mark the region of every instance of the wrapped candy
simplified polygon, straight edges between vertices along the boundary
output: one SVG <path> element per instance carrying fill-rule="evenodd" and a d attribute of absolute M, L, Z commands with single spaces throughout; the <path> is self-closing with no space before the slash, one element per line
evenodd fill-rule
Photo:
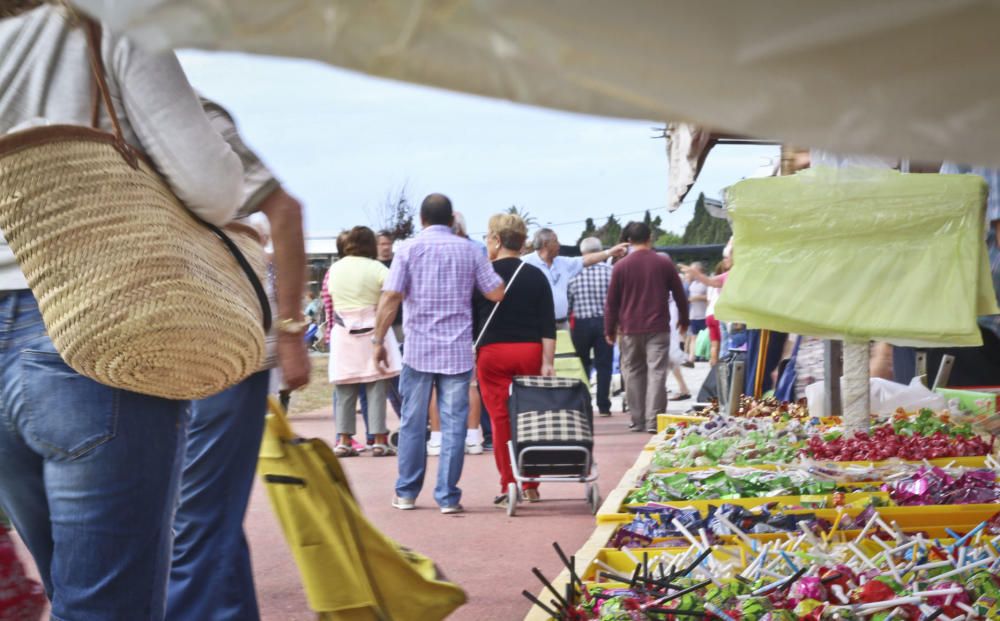
<path fill-rule="evenodd" d="M 828 599 L 827 591 L 820 577 L 814 577 L 808 576 L 800 579 L 795 585 L 793 589 L 793 594 L 797 599 L 806 600 L 815 600 L 824 601 Z"/>
<path fill-rule="evenodd" d="M 863 585 L 856 589 L 851 594 L 851 600 L 857 603 L 870 603 L 888 600 L 892 599 L 896 597 L 896 592 L 893 588 L 881 581 L 877 580 L 870 580 Z"/>
<path fill-rule="evenodd" d="M 997 576 L 985 570 L 978 570 L 966 580 L 965 587 L 974 598 L 987 597 L 1000 601 L 1000 587 Z"/>
<path fill-rule="evenodd" d="M 918 435 L 925 436 L 932 436 L 938 433 L 942 433 L 949 436 L 956 436 L 971 437 L 975 435 L 971 425 L 967 424 L 958 425 L 951 423 L 948 413 L 938 417 L 932 410 L 926 408 L 919 411 L 916 417 L 912 417 L 898 411 L 892 422 L 892 427 L 896 434 L 906 436 Z"/>
<path fill-rule="evenodd" d="M 752 621 L 761 619 L 764 615 L 772 609 L 771 601 L 764 597 L 751 597 L 742 601 L 740 609 L 741 614 L 743 618 Z"/>
<path fill-rule="evenodd" d="M 824 602 L 812 599 L 803 599 L 795 607 L 793 611 L 797 619 L 805 619 L 811 621 L 817 621 L 822 618 L 821 616 L 826 607 Z"/>
<path fill-rule="evenodd" d="M 943 432 L 939 431 L 929 436 L 921 435 L 905 435 L 897 434 L 890 424 L 874 428 L 870 433 L 857 433 L 847 438 L 839 434 L 828 434 L 822 437 L 814 436 L 808 440 L 805 452 L 809 457 L 834 461 L 880 461 L 896 458 L 918 461 L 928 459 L 987 455 L 991 447 L 979 436 L 966 437 L 961 435 L 950 436 Z"/>
<path fill-rule="evenodd" d="M 956 478 L 939 467 L 928 468 L 924 467 L 908 477 L 884 486 L 893 501 L 900 506 L 958 504 L 986 504 L 1000 502 L 1000 489 L 996 482 L 996 473 L 988 469 L 958 469 Z"/>
<path fill-rule="evenodd" d="M 943 614 L 950 617 L 959 616 L 964 614 L 963 609 L 957 605 L 961 603 L 968 606 L 971 602 L 970 597 L 961 585 L 956 582 L 950 581 L 941 581 L 931 585 L 930 592 L 939 591 L 961 589 L 960 593 L 950 593 L 946 595 L 934 595 L 927 597 L 927 603 L 932 606 L 943 610 Z"/>

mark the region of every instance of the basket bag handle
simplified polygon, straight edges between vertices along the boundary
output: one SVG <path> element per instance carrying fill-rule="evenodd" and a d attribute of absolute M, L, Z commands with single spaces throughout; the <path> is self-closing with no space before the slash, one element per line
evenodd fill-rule
<path fill-rule="evenodd" d="M 91 122 L 94 129 L 99 129 L 100 104 L 102 103 L 110 118 L 113 128 L 114 146 L 133 169 L 139 169 L 139 156 L 134 148 L 126 141 L 114 107 L 106 80 L 105 69 L 100 52 L 101 36 L 101 28 L 99 23 L 89 18 L 82 19 L 86 36 L 89 60 L 96 84 L 94 92 Z M 256 295 L 262 311 L 263 325 L 265 333 L 271 329 L 272 319 L 270 304 L 265 290 L 258 276 L 240 249 L 221 228 L 200 218 L 190 210 L 186 210 L 190 216 L 217 236 L 226 247 L 248 279 Z"/>
<path fill-rule="evenodd" d="M 502 298 L 501 301 L 495 303 L 491 312 L 484 324 L 473 346 L 473 351 L 475 351 L 478 347 L 483 338 L 499 307 L 503 300 Z M 509 281 L 507 283 L 504 290 L 505 295 L 509 291 L 520 271 L 524 267 L 525 263 L 522 260 L 521 262 Z"/>

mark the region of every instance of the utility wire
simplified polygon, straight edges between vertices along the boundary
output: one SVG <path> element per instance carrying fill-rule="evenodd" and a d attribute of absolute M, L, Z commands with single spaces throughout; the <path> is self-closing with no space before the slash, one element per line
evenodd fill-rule
<path fill-rule="evenodd" d="M 594 220 L 594 218 L 585 218 L 585 219 L 570 221 L 555 223 L 551 222 L 547 222 L 541 225 L 543 227 L 558 227 L 586 223 L 587 220 Z M 665 209 L 665 207 L 651 209 L 642 209 L 634 211 L 617 214 L 609 214 L 617 218 L 617 217 L 643 214 L 647 211 L 653 212 L 660 209 Z M 696 202 L 696 199 L 689 199 L 681 202 L 680 205 L 692 204 Z M 485 235 L 486 231 L 469 233 L 470 236 L 478 236 Z M 594 224 L 597 224 L 596 219 Z"/>

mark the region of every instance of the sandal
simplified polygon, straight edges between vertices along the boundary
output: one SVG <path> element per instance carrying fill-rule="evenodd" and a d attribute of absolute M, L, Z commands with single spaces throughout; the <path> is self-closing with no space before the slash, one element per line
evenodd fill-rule
<path fill-rule="evenodd" d="M 523 496 L 526 501 L 530 503 L 536 503 L 541 501 L 540 494 L 537 488 L 526 488 L 523 492 Z"/>
<path fill-rule="evenodd" d="M 508 505 L 508 494 L 502 494 L 495 497 L 493 503 L 497 508 L 502 509 L 506 509 Z"/>
<path fill-rule="evenodd" d="M 353 447 L 345 445 L 337 445 L 334 449 L 334 455 L 339 458 L 354 457 L 359 455 L 358 451 L 353 448 Z"/>
<path fill-rule="evenodd" d="M 668 394 L 668 399 L 672 401 L 681 401 L 691 399 L 691 393 L 683 393 L 679 394 L 673 393 Z"/>
<path fill-rule="evenodd" d="M 393 456 L 397 454 L 397 450 L 387 444 L 375 443 L 371 448 L 373 457 L 378 457 Z"/>

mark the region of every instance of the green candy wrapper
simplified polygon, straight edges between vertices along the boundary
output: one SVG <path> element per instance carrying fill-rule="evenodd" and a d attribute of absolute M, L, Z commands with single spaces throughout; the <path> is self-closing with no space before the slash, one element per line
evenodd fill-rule
<path fill-rule="evenodd" d="M 752 597 L 743 601 L 740 610 L 743 621 L 758 621 L 768 612 L 773 608 L 770 601 L 765 597 Z"/>

